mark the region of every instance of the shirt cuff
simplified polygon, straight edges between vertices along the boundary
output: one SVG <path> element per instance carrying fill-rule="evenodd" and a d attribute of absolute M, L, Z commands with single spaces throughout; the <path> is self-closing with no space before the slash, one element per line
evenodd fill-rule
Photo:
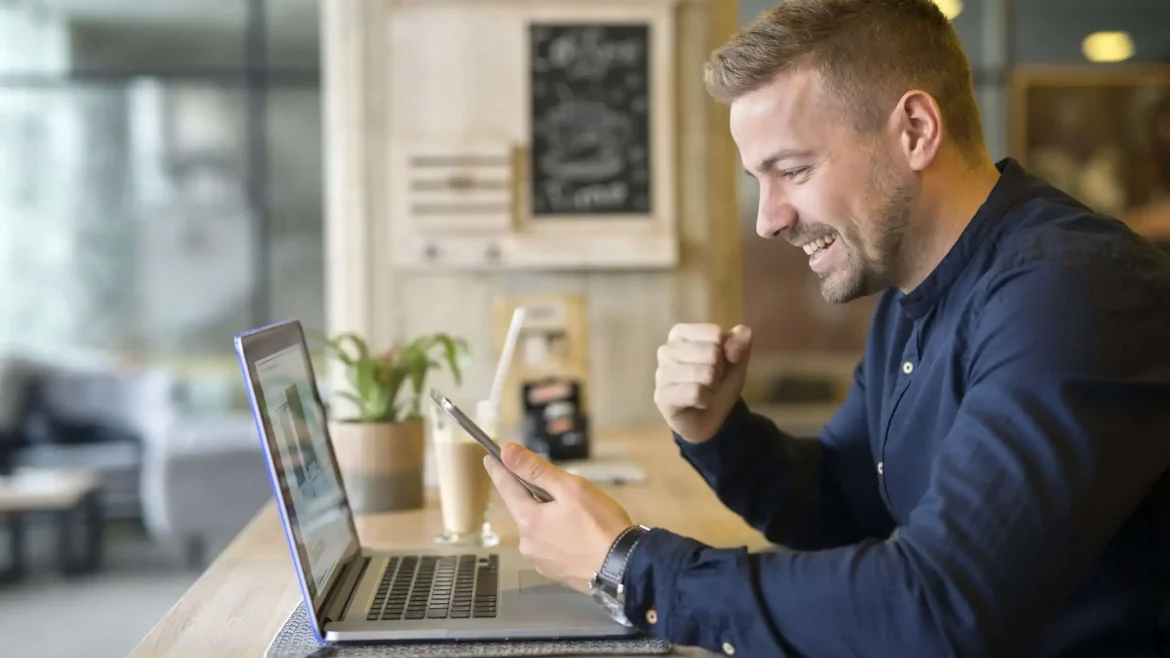
<path fill-rule="evenodd" d="M 670 626 L 671 620 L 678 620 L 674 607 L 676 573 L 692 554 L 704 547 L 702 543 L 655 527 L 645 534 L 638 542 L 630 556 L 623 576 L 625 617 L 635 626 L 663 638 L 673 637 Z"/>
<path fill-rule="evenodd" d="M 744 440 L 745 436 L 751 438 L 755 433 L 751 428 L 752 416 L 746 404 L 741 398 L 735 404 L 721 427 L 712 438 L 703 442 L 692 443 L 684 439 L 676 433 L 672 434 L 683 458 L 701 473 L 710 484 L 713 477 L 721 473 L 726 473 L 728 468 L 734 469 L 742 459 L 745 451 L 750 451 L 749 442 Z"/>
<path fill-rule="evenodd" d="M 625 594 L 624 613 L 632 625 L 674 644 L 699 647 L 728 655 L 741 651 L 745 656 L 788 656 L 772 634 L 770 622 L 763 616 L 755 593 L 756 589 L 750 555 L 745 547 L 716 549 L 698 541 L 659 529 L 652 529 L 639 541 L 630 557 L 623 581 Z"/>

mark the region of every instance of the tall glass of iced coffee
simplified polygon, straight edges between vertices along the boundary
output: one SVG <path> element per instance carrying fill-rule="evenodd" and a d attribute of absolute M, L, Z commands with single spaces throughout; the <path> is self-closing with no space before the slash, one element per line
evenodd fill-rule
<path fill-rule="evenodd" d="M 496 546 L 500 539 L 485 518 L 492 487 L 491 481 L 482 462 L 487 451 L 449 416 L 435 405 L 428 405 L 428 415 L 440 500 L 443 530 L 434 540 L 440 543 L 473 546 Z M 480 403 L 476 408 L 475 421 L 493 439 L 497 431 L 495 419 L 489 405 Z"/>

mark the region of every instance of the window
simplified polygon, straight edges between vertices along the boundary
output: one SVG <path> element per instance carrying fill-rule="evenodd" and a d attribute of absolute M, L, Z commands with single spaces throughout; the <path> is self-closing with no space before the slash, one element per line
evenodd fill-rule
<path fill-rule="evenodd" d="M 232 333 L 294 315 L 314 329 L 324 324 L 322 153 L 319 69 L 318 3 L 314 0 L 37 0 L 0 2 L 0 281 L 0 353 L 75 354 L 168 363 L 213 362 L 233 366 Z"/>

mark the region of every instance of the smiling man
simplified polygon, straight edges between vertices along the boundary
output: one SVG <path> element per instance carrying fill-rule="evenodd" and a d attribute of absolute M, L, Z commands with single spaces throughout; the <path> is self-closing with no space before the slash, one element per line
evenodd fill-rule
<path fill-rule="evenodd" d="M 509 468 L 549 490 L 557 501 L 539 505 L 498 467 L 488 467 L 521 531 L 521 550 L 547 575 L 598 598 L 617 617 L 677 643 L 751 656 L 818 657 L 1143 657 L 1170 654 L 1170 308 L 1170 258 L 1126 228 L 1029 174 L 1011 158 L 994 164 L 985 150 L 968 64 L 952 27 L 930 0 L 784 0 L 712 56 L 706 73 L 710 92 L 731 105 L 731 130 L 746 169 L 759 183 L 758 233 L 805 250 L 828 302 L 880 295 L 865 349 L 846 399 L 817 440 L 795 440 L 740 399 L 751 348 L 751 330 L 698 324 L 677 325 L 659 350 L 655 400 L 680 451 L 729 507 L 785 550 L 754 553 L 637 525 L 604 493 L 513 444 L 503 454 Z"/>

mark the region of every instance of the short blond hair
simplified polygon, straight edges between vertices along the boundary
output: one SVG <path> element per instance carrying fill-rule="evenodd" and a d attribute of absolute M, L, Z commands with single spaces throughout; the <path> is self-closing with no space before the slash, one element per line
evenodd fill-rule
<path fill-rule="evenodd" d="M 983 149 L 983 135 L 969 63 L 951 23 L 931 0 L 784 0 L 777 6 L 764 12 L 712 54 L 705 68 L 705 84 L 714 98 L 727 103 L 772 81 L 779 74 L 801 70 L 814 70 L 821 80 L 827 101 L 853 118 L 858 131 L 869 132 L 879 129 L 905 91 L 921 88 L 935 98 L 942 114 L 945 129 L 961 152 L 970 157 Z"/>

